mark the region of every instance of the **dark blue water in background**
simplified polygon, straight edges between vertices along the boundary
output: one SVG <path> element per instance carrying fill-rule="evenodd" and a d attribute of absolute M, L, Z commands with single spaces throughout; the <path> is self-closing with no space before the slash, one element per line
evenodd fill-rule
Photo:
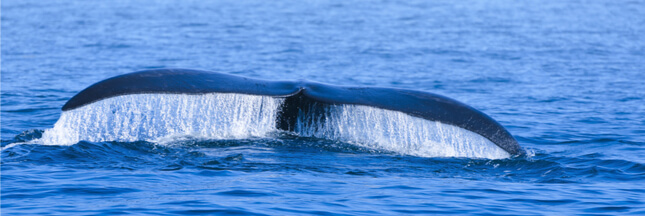
<path fill-rule="evenodd" d="M 170 146 L 147 142 L 81 142 L 71 146 L 19 145 L 2 150 L 2 215 L 42 214 L 268 214 L 272 215 L 295 214 L 508 214 L 645 214 L 645 36 L 645 3 L 641 1 L 357 1 L 332 2 L 318 1 L 221 1 L 215 2 L 193 1 L 58 1 L 6 0 L 2 2 L 1 127 L 2 146 L 38 138 L 45 129 L 53 127 L 61 112 L 60 107 L 77 92 L 102 79 L 134 71 L 157 68 L 185 68 L 202 69 L 267 79 L 303 79 L 336 84 L 396 87 L 430 91 L 454 98 L 483 111 L 504 125 L 530 154 L 503 160 L 415 157 L 361 148 L 345 143 L 279 134 L 274 137 L 233 140 L 190 141 Z"/>

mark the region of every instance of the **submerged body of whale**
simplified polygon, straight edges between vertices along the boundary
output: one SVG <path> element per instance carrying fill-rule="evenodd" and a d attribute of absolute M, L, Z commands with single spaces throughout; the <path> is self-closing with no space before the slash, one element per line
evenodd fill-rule
<path fill-rule="evenodd" d="M 269 81 L 206 71 L 179 69 L 162 69 L 136 72 L 114 77 L 97 83 L 83 90 L 68 101 L 62 108 L 65 113 L 80 109 L 86 106 L 115 98 L 135 95 L 166 94 L 200 95 L 219 94 L 236 94 L 258 96 L 281 99 L 278 103 L 258 102 L 258 113 L 252 115 L 262 115 L 262 112 L 275 112 L 265 118 L 248 121 L 263 122 L 279 130 L 293 131 L 312 136 L 341 138 L 354 142 L 359 142 L 363 139 L 378 142 L 400 142 L 387 136 L 402 137 L 410 142 L 409 147 L 418 149 L 428 139 L 433 139 L 437 142 L 463 142 L 443 135 L 426 138 L 434 130 L 467 130 L 463 134 L 472 134 L 483 137 L 478 141 L 468 138 L 475 146 L 479 142 L 491 142 L 509 155 L 522 154 L 519 144 L 507 130 L 487 115 L 469 106 L 452 99 L 427 92 L 392 88 L 360 87 L 337 86 L 305 81 Z M 224 100 L 234 100 L 230 98 L 212 97 L 208 99 L 181 99 L 182 103 L 199 103 L 204 106 Z M 144 125 L 163 124 L 148 117 L 138 116 L 141 122 L 146 121 Z M 360 119 L 374 119 L 383 125 L 373 125 L 369 122 L 360 123 Z M 371 134 L 366 134 L 363 130 L 378 131 L 378 138 Z M 405 124 L 397 125 L 397 119 L 401 119 Z M 148 102 L 162 99 L 148 98 Z M 131 101 L 141 100 L 136 98 L 127 98 Z M 229 124 L 232 120 L 220 120 Z M 485 147 L 477 151 L 489 151 Z M 410 130 L 415 132 L 403 132 L 399 130 Z M 451 154 L 468 156 L 474 154 Z M 96 112 L 117 112 L 113 110 Z M 69 128 L 73 123 L 65 123 Z M 266 107 L 276 106 L 273 110 Z M 174 112 L 182 108 L 173 108 Z M 456 149 L 464 148 L 457 145 Z M 133 120 L 127 120 L 131 125 Z"/>

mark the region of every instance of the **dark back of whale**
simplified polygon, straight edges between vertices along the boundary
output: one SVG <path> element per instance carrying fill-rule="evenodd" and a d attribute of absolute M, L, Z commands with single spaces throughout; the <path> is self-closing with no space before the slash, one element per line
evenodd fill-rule
<path fill-rule="evenodd" d="M 476 133 L 488 139 L 511 154 L 518 154 L 523 153 L 518 143 L 506 129 L 497 122 L 485 114 L 469 106 L 455 100 L 442 96 L 426 92 L 402 89 L 369 87 L 355 87 L 337 86 L 312 82 L 298 81 L 269 81 L 206 71 L 179 69 L 161 69 L 136 72 L 115 77 L 101 81 L 85 89 L 73 97 L 62 107 L 63 111 L 71 110 L 103 99 L 123 95 L 153 93 L 195 94 L 214 93 L 234 93 L 280 97 L 287 97 L 277 127 L 281 129 L 290 129 L 297 111 L 302 107 L 302 103 L 333 104 L 345 104 L 362 105 L 402 112 L 413 116 L 457 126 Z"/>

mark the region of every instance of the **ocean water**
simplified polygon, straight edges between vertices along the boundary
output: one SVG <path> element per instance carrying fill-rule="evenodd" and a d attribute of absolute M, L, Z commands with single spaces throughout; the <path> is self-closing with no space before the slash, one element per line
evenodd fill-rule
<path fill-rule="evenodd" d="M 645 1 L 578 1 L 574 0 L 552 1 L 328 1 L 62 1 L 6 0 L 1 2 L 1 215 L 103 215 L 136 214 L 166 215 L 189 214 L 300 215 L 385 215 L 434 214 L 505 215 L 645 215 L 645 36 Z M 458 133 L 436 125 L 441 134 L 418 132 L 418 126 L 431 127 L 395 113 L 361 107 L 339 107 L 353 114 L 336 117 L 338 127 L 323 128 L 330 133 L 303 129 L 298 134 L 278 131 L 271 127 L 275 99 L 240 95 L 203 95 L 196 98 L 179 95 L 142 95 L 95 103 L 82 112 L 61 112 L 62 105 L 79 91 L 100 80 L 130 72 L 158 68 L 192 68 L 273 80 L 307 80 L 342 85 L 393 87 L 428 91 L 457 99 L 493 117 L 513 134 L 527 154 L 508 157 L 462 155 L 438 149 L 421 151 L 407 138 L 378 137 L 376 132 L 339 133 L 352 122 L 365 129 L 374 123 L 356 121 L 368 116 L 378 122 L 406 122 L 388 130 L 418 136 L 462 137 Z M 155 109 L 166 121 L 144 121 L 146 112 L 131 107 Z M 103 111 L 120 112 L 129 117 L 116 121 Z M 237 103 L 213 105 L 223 98 Z M 115 111 L 114 104 L 129 104 Z M 373 143 L 390 138 L 386 145 Z"/>

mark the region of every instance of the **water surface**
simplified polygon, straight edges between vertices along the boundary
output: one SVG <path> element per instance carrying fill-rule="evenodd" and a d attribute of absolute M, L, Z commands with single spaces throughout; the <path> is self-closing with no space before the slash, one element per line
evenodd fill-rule
<path fill-rule="evenodd" d="M 334 84 L 391 87 L 429 91 L 462 101 L 500 121 L 518 140 L 528 155 L 495 160 L 457 157 L 423 157 L 361 146 L 353 143 L 281 133 L 232 139 L 181 139 L 172 142 L 128 141 L 81 141 L 68 145 L 24 144 L 2 149 L 2 215 L 40 214 L 257 214 L 280 215 L 322 214 L 355 215 L 445 214 L 536 215 L 563 214 L 645 214 L 645 76 L 645 4 L 640 1 L 361 1 L 332 2 L 316 1 L 287 2 L 241 1 L 115 1 L 111 2 L 6 0 L 2 2 L 1 146 L 38 139 L 60 119 L 62 104 L 85 87 L 109 77 L 140 70 L 160 68 L 185 68 L 202 69 L 265 79 L 303 79 Z"/>

